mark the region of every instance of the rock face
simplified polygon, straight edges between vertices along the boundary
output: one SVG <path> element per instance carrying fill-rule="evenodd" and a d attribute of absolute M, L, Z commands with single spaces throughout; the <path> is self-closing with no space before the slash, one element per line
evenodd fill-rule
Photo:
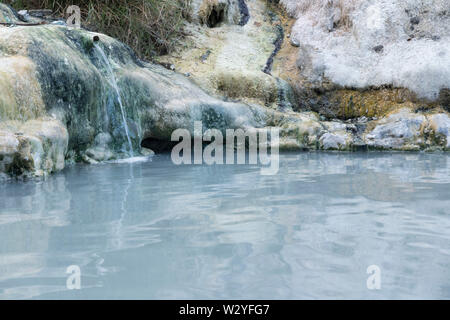
<path fill-rule="evenodd" d="M 203 121 L 205 128 L 239 128 L 264 127 L 266 119 L 266 111 L 263 107 L 222 101 L 207 94 L 186 77 L 157 65 L 150 64 L 137 60 L 132 51 L 122 43 L 106 36 L 60 26 L 0 27 L 0 130 L 0 171 L 11 176 L 41 176 L 63 168 L 65 158 L 69 161 L 85 161 L 90 163 L 128 156 L 125 132 L 117 95 L 113 87 L 108 69 L 101 57 L 101 50 L 105 53 L 117 80 L 135 153 L 140 151 L 142 140 L 153 139 L 164 142 L 170 140 L 172 131 L 179 128 L 193 129 L 193 121 Z M 96 35 L 100 37 L 100 44 L 95 47 L 93 39 Z"/>
<path fill-rule="evenodd" d="M 446 114 L 436 114 L 429 117 L 429 122 L 431 130 L 430 131 L 434 136 L 435 139 L 438 139 L 437 143 L 444 145 L 447 150 L 450 150 L 450 117 Z"/>
<path fill-rule="evenodd" d="M 59 120 L 42 118 L 38 120 L 30 120 L 25 122 L 15 121 L 7 121 L 0 123 L 0 172 L 6 173 L 10 176 L 43 176 L 49 173 L 58 171 L 64 168 L 68 142 L 68 134 L 64 125 Z"/>
<path fill-rule="evenodd" d="M 162 62 L 172 65 L 181 73 L 188 73 L 194 81 L 211 95 L 221 96 L 230 100 L 238 100 L 261 105 L 276 110 L 288 110 L 293 108 L 294 99 L 292 89 L 285 80 L 268 74 L 271 70 L 264 72 L 269 60 L 276 48 L 274 44 L 279 36 L 279 26 L 281 22 L 274 13 L 268 11 L 264 1 L 221 1 L 228 3 L 227 8 L 233 8 L 234 15 L 239 18 L 211 27 L 207 24 L 190 24 L 186 27 L 192 35 L 186 41 L 186 46 L 180 47 L 176 53 L 160 58 Z M 201 15 L 201 10 L 194 6 L 194 15 Z M 239 3 L 245 3 L 245 10 L 240 8 Z M 216 3 L 213 1 L 205 0 L 199 3 Z M 250 12 L 246 17 L 245 12 Z"/>
<path fill-rule="evenodd" d="M 445 0 L 433 0 L 425 1 L 415 0 L 399 1 L 377 0 L 368 2 L 361 0 L 346 1 L 338 0 L 333 1 L 323 0 L 281 0 L 297 18 L 292 34 L 312 57 L 312 76 L 319 78 L 324 77 L 341 86 L 364 88 L 370 86 L 390 85 L 406 88 L 414 92 L 420 97 L 436 100 L 441 90 L 450 86 L 450 3 Z"/>
<path fill-rule="evenodd" d="M 239 24 L 241 20 L 241 14 L 239 6 L 239 0 L 193 0 L 191 5 L 194 18 L 194 21 L 201 24 L 206 25 L 211 28 L 217 27 L 223 24 Z"/>
<path fill-rule="evenodd" d="M 450 119 L 446 111 L 438 106 L 423 113 L 412 103 L 392 94 L 397 101 L 394 106 L 385 107 L 382 96 L 373 103 L 387 116 L 355 117 L 348 121 L 337 119 L 326 119 L 318 113 L 309 111 L 298 112 L 297 102 L 287 79 L 283 80 L 290 71 L 276 60 L 272 74 L 262 72 L 275 49 L 280 26 L 284 23 L 260 1 L 247 1 L 250 17 L 246 24 L 240 25 L 242 13 L 230 13 L 240 6 L 238 1 L 211 1 L 216 4 L 226 3 L 228 17 L 236 17 L 213 26 L 199 22 L 190 25 L 193 43 L 165 59 L 175 66 L 176 72 L 155 64 L 140 61 L 127 46 L 105 35 L 54 25 L 0 27 L 0 180 L 10 177 L 39 177 L 62 169 L 65 162 L 81 161 L 95 163 L 129 156 L 125 127 L 114 82 L 117 84 L 134 153 L 144 152 L 141 147 L 167 145 L 174 130 L 184 128 L 193 131 L 194 121 L 202 121 L 204 130 L 214 128 L 224 131 L 226 129 L 280 127 L 280 146 L 282 150 L 449 150 Z M 355 108 L 363 109 L 373 97 L 361 91 L 358 97 L 348 97 Z M 14 12 L 0 4 L 0 8 L 14 19 Z M 101 40 L 94 43 L 94 36 Z"/>
<path fill-rule="evenodd" d="M 378 122 L 376 126 L 373 130 L 366 134 L 366 139 L 369 145 L 382 149 L 388 149 L 399 148 L 416 150 L 420 149 L 419 144 L 423 143 L 421 135 L 421 131 L 423 128 L 426 121 L 426 117 L 422 115 L 413 114 L 407 109 L 403 109 L 398 113 L 396 113 Z"/>
<path fill-rule="evenodd" d="M 417 107 L 433 108 L 438 105 L 448 110 L 449 104 L 446 93 L 450 87 L 450 3 L 445 0 L 421 1 L 417 0 L 399 1 L 378 0 L 372 1 L 354 0 L 350 1 L 338 0 L 280 0 L 295 19 L 291 32 L 291 41 L 297 42 L 300 47 L 295 55 L 297 59 L 295 63 L 300 71 L 293 77 L 292 84 L 297 87 L 302 101 L 301 108 L 310 108 L 328 117 L 350 118 L 363 116 L 370 117 L 374 115 L 379 117 L 399 108 L 403 102 L 412 102 Z"/>

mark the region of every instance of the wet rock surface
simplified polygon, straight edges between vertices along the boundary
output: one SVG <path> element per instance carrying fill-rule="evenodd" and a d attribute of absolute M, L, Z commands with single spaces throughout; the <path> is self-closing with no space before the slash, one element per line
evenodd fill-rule
<path fill-rule="evenodd" d="M 341 88 L 332 83 L 304 81 L 298 88 L 293 85 L 300 77 L 299 72 L 312 66 L 307 51 L 298 58 L 303 46 L 293 48 L 286 34 L 278 51 L 276 45 L 279 27 L 289 31 L 292 21 L 276 12 L 276 19 L 263 1 L 246 1 L 250 19 L 244 26 L 240 25 L 242 14 L 238 1 L 211 1 L 212 4 L 227 3 L 226 17 L 235 17 L 213 27 L 197 22 L 190 26 L 192 34 L 187 46 L 170 56 L 163 57 L 160 62 L 175 66 L 175 71 L 156 64 L 140 61 L 127 46 L 107 36 L 62 26 L 47 25 L 28 27 L 0 27 L 0 181 L 14 177 L 41 177 L 62 169 L 67 162 L 83 161 L 91 164 L 130 156 L 117 94 L 99 50 L 103 51 L 115 76 L 125 111 L 125 119 L 135 154 L 148 153 L 146 148 L 163 150 L 170 142 L 172 131 L 184 127 L 193 133 L 193 121 L 202 121 L 204 129 L 215 128 L 220 130 L 280 127 L 280 150 L 331 150 L 344 151 L 389 150 L 448 150 L 450 146 L 450 120 L 444 104 L 429 104 L 416 101 L 409 90 L 392 88 L 356 89 Z M 262 72 L 267 62 L 275 51 L 271 75 Z M 443 89 L 440 99 L 447 102 L 447 94 Z M 98 37 L 98 48 L 94 44 L 93 37 Z"/>
<path fill-rule="evenodd" d="M 0 123 L 0 171 L 8 176 L 25 178 L 30 177 L 42 177 L 50 173 L 59 171 L 64 168 L 68 142 L 68 134 L 64 125 L 58 120 L 43 118 L 24 122 L 18 121 L 6 121 Z"/>

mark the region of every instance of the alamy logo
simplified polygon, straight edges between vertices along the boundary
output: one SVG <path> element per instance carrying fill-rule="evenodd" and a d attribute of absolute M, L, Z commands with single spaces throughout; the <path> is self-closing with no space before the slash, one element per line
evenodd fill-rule
<path fill-rule="evenodd" d="M 81 12 L 80 7 L 79 7 L 75 5 L 72 5 L 68 7 L 66 13 L 71 16 L 69 16 L 66 22 L 69 27 L 73 27 L 79 29 L 81 26 Z"/>
<path fill-rule="evenodd" d="M 380 290 L 381 288 L 381 270 L 379 266 L 376 265 L 372 265 L 367 268 L 367 274 L 371 275 L 367 278 L 367 288 L 370 290 Z"/>
<path fill-rule="evenodd" d="M 75 265 L 71 265 L 66 269 L 66 273 L 70 275 L 69 276 L 66 281 L 66 285 L 67 289 L 72 290 L 80 290 L 81 288 L 81 270 L 79 266 Z"/>
<path fill-rule="evenodd" d="M 227 129 L 225 132 L 225 145 L 222 131 L 215 129 L 209 129 L 203 132 L 203 125 L 201 121 L 194 122 L 194 137 L 192 137 L 190 131 L 186 129 L 178 129 L 173 132 L 171 138 L 172 142 L 179 142 L 172 150 L 171 156 L 173 163 L 177 165 L 186 164 L 194 164 L 199 165 L 204 164 L 211 165 L 215 164 L 222 165 L 243 164 L 256 165 L 259 163 L 263 166 L 261 169 L 261 175 L 274 175 L 278 173 L 279 169 L 279 128 L 261 129 L 252 129 L 245 131 L 241 129 Z M 205 148 L 204 143 L 209 143 Z"/>

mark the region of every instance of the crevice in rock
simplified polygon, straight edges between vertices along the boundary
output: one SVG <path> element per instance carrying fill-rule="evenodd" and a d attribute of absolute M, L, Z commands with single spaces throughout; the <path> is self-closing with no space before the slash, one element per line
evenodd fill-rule
<path fill-rule="evenodd" d="M 218 5 L 213 7 L 208 17 L 207 21 L 207 25 L 209 28 L 213 28 L 217 27 L 220 23 L 224 22 L 225 18 L 225 7 L 220 5 Z"/>
<path fill-rule="evenodd" d="M 143 139 L 141 143 L 141 147 L 152 150 L 157 154 L 170 152 L 173 148 L 175 146 L 179 143 L 160 139 L 151 137 L 147 138 Z"/>
<path fill-rule="evenodd" d="M 250 13 L 247 5 L 245 0 L 239 0 L 238 4 L 239 6 L 240 11 L 241 19 L 239 23 L 240 26 L 245 26 L 248 22 L 250 18 Z"/>
<path fill-rule="evenodd" d="M 274 60 L 274 59 L 280 50 L 282 46 L 284 39 L 284 30 L 282 26 L 277 24 L 276 28 L 277 36 L 273 44 L 274 44 L 275 48 L 274 50 L 268 59 L 265 67 L 262 71 L 267 74 L 271 75 L 272 68 Z"/>

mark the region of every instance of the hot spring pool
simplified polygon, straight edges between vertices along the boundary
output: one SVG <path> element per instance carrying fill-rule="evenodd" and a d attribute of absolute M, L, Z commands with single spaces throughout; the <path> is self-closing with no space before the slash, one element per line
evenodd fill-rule
<path fill-rule="evenodd" d="M 381 299 L 450 298 L 450 154 L 388 154 L 370 153 L 358 154 L 302 153 L 281 155 L 279 175 L 262 177 L 258 166 L 174 166 L 168 155 L 156 156 L 146 162 L 72 166 L 42 182 L 17 182 L 0 185 L 0 298 L 79 299 L 291 299 L 342 298 Z M 69 290 L 66 285 L 67 278 L 66 269 L 72 265 L 79 266 L 81 271 L 81 290 Z M 367 286 L 367 268 L 373 264 L 380 268 L 380 290 L 369 290 Z"/>

